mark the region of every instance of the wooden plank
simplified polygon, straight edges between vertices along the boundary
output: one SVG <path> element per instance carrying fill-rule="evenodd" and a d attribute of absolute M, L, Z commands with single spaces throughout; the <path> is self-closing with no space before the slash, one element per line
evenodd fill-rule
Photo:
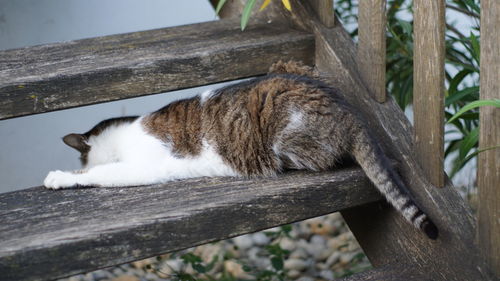
<path fill-rule="evenodd" d="M 420 272 L 425 272 L 427 279 L 452 281 L 473 280 L 495 280 L 479 257 L 479 253 L 475 241 L 475 221 L 470 209 L 449 181 L 445 182 L 449 188 L 437 189 L 429 184 L 423 172 L 413 157 L 412 134 L 412 127 L 395 101 L 391 97 L 384 103 L 379 103 L 373 100 L 361 80 L 353 61 L 356 61 L 356 48 L 351 38 L 338 21 L 333 29 L 326 28 L 316 20 L 306 1 L 293 0 L 294 14 L 292 18 L 297 26 L 314 32 L 316 39 L 316 54 L 315 59 L 318 70 L 324 74 L 329 83 L 337 87 L 346 100 L 357 108 L 360 114 L 365 116 L 366 123 L 375 133 L 387 154 L 399 163 L 398 170 L 408 190 L 423 209 L 434 220 L 440 231 L 439 238 L 434 241 L 427 238 L 404 221 L 399 214 L 385 204 L 380 203 L 368 204 L 342 211 L 344 218 L 373 265 L 379 267 L 389 264 L 405 264 L 410 265 Z"/>
<path fill-rule="evenodd" d="M 317 15 L 321 23 L 330 28 L 334 26 L 335 21 L 334 14 L 334 4 L 333 0 L 311 0 L 311 4 Z"/>
<path fill-rule="evenodd" d="M 500 148 L 480 153 L 478 157 L 478 186 L 479 190 L 478 227 L 478 240 L 482 253 L 495 273 L 500 279 L 500 188 Z M 481 44 L 480 95 L 481 99 L 500 99 L 500 83 L 499 79 L 500 71 L 500 1 L 481 0 Z M 481 107 L 480 112 L 480 125 L 479 150 L 500 145 L 500 109 L 491 107 Z"/>
<path fill-rule="evenodd" d="M 244 33 L 240 31 L 239 20 L 223 20 L 214 22 L 80 40 L 4 51 L 0 53 L 0 119 L 8 118 L 145 95 L 264 74 L 271 64 L 279 60 L 300 60 L 311 64 L 314 46 L 313 35 L 291 29 L 284 25 L 264 23 L 247 27 Z"/>
<path fill-rule="evenodd" d="M 16 192 L 0 194 L 0 237 L 0 274 L 2 280 L 38 280 L 53 279 L 148 257 L 201 244 L 329 213 L 381 199 L 379 193 L 369 185 L 369 181 L 359 168 L 353 167 L 332 172 L 318 173 L 293 172 L 266 179 L 204 178 L 187 180 L 152 186 L 121 188 L 92 188 L 54 191 L 39 187 Z"/>
<path fill-rule="evenodd" d="M 356 274 L 352 276 L 345 278 L 341 279 L 341 281 L 403 281 L 416 281 L 429 280 L 425 277 L 428 277 L 425 272 L 417 272 L 412 265 L 402 264 L 394 264 L 368 270 L 364 272 Z"/>
<path fill-rule="evenodd" d="M 375 99 L 379 102 L 385 102 L 386 98 L 385 74 L 386 68 L 386 0 L 367 0 L 359 2 L 358 25 L 358 34 L 359 38 L 358 49 L 358 58 L 357 62 L 359 71 L 363 80 Z"/>
<path fill-rule="evenodd" d="M 429 181 L 435 186 L 444 187 L 444 64 L 445 46 L 444 42 L 445 20 L 445 0 L 430 1 L 426 0 L 414 0 L 414 81 L 413 102 L 415 137 L 415 154 Z"/>

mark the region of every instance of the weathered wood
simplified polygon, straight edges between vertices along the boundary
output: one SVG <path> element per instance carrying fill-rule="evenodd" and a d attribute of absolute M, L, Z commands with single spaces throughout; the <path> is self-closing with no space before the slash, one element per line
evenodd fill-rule
<path fill-rule="evenodd" d="M 415 269 L 426 273 L 430 280 L 494 280 L 480 259 L 475 240 L 475 221 L 468 206 L 452 186 L 450 181 L 446 181 L 449 188 L 439 189 L 429 184 L 422 170 L 412 156 L 412 127 L 395 101 L 391 97 L 384 104 L 374 101 L 363 84 L 354 64 L 356 60 L 355 45 L 340 23 L 336 22 L 335 28 L 327 29 L 314 18 L 312 10 L 308 6 L 306 1 L 295 1 L 293 19 L 298 26 L 314 32 L 316 37 L 316 52 L 315 61 L 319 71 L 326 75 L 331 84 L 336 86 L 348 101 L 359 109 L 359 113 L 365 116 L 367 125 L 373 129 L 383 146 L 384 151 L 399 163 L 398 170 L 406 186 L 416 201 L 434 221 L 440 230 L 439 238 L 434 242 L 412 227 L 398 214 L 386 204 L 369 204 L 343 211 L 343 215 L 364 251 L 374 266 L 379 267 L 389 264 L 411 264 Z"/>
<path fill-rule="evenodd" d="M 386 98 L 385 76 L 386 62 L 386 0 L 367 0 L 359 2 L 358 25 L 358 34 L 359 38 L 357 63 L 361 76 L 367 87 L 375 99 L 379 102 L 385 102 Z"/>
<path fill-rule="evenodd" d="M 263 23 L 259 25 L 248 26 L 245 32 L 241 32 L 238 22 L 233 19 L 171 28 L 102 37 L 4 51 L 0 53 L 0 119 L 49 111 L 139 96 L 263 74 L 274 61 L 295 59 L 311 64 L 314 45 L 313 35 L 293 30 L 284 25 Z"/>
<path fill-rule="evenodd" d="M 347 168 L 333 172 L 317 173 L 294 172 L 267 179 L 203 178 L 152 186 L 123 188 L 93 188 L 53 191 L 39 187 L 0 195 L 0 275 L 2 280 L 37 280 L 52 279 L 123 263 L 234 236 L 329 213 L 380 199 L 379 195 L 359 168 Z"/>
<path fill-rule="evenodd" d="M 479 190 L 478 227 L 478 241 L 483 255 L 496 274 L 500 278 L 500 167 L 500 147 L 496 149 L 480 153 L 478 159 L 478 186 Z M 481 44 L 480 95 L 481 99 L 500 99 L 500 5 L 500 1 L 481 0 Z M 480 112 L 480 125 L 479 150 L 500 145 L 500 109 L 491 107 L 481 107 Z"/>
<path fill-rule="evenodd" d="M 317 15 L 322 24 L 323 24 L 327 27 L 333 27 L 335 22 L 334 13 L 334 4 L 333 0 L 310 0 L 311 4 Z"/>
<path fill-rule="evenodd" d="M 405 281 L 420 281 L 429 280 L 425 272 L 417 272 L 412 265 L 402 264 L 394 264 L 368 270 L 364 272 L 342 279 L 342 281 Z"/>
<path fill-rule="evenodd" d="M 414 0 L 414 79 L 413 104 L 415 135 L 415 154 L 418 161 L 431 183 L 438 187 L 444 187 L 444 84 L 445 28 L 445 0 L 430 1 L 426 0 Z"/>

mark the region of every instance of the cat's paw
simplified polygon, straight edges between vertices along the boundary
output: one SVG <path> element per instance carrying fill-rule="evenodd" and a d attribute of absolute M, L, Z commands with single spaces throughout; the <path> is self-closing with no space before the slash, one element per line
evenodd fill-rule
<path fill-rule="evenodd" d="M 56 189 L 67 188 L 72 187 L 77 185 L 77 175 L 74 174 L 70 172 L 66 172 L 58 170 L 56 171 L 50 171 L 44 181 L 44 186 L 49 189 Z"/>

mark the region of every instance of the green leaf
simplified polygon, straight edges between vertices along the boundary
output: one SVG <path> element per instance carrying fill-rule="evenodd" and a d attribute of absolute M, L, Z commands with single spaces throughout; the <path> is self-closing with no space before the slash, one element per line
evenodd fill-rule
<path fill-rule="evenodd" d="M 192 264 L 193 269 L 199 273 L 205 273 L 207 271 L 205 267 L 206 266 L 201 265 L 203 264 L 197 263 L 193 263 L 195 264 Z"/>
<path fill-rule="evenodd" d="M 399 19 L 397 19 L 397 21 L 401 27 L 404 33 L 407 35 L 411 36 L 413 33 L 413 28 L 411 23 L 407 21 Z"/>
<path fill-rule="evenodd" d="M 479 86 L 472 86 L 474 87 L 469 87 L 456 92 L 454 94 L 450 94 L 446 99 L 445 101 L 445 105 L 446 107 L 458 101 L 463 101 L 464 98 L 470 95 L 472 95 L 475 97 L 479 95 Z"/>
<path fill-rule="evenodd" d="M 247 265 L 243 265 L 242 267 L 243 271 L 247 272 L 251 272 L 252 270 L 252 268 L 251 267 Z"/>
<path fill-rule="evenodd" d="M 280 257 L 275 256 L 271 258 L 271 263 L 273 267 L 276 271 L 279 271 L 283 269 L 284 263 L 282 258 Z"/>
<path fill-rule="evenodd" d="M 214 255 L 210 263 L 205 267 L 206 271 L 211 271 L 214 267 L 218 260 L 219 259 L 217 254 L 215 255 Z"/>
<path fill-rule="evenodd" d="M 292 225 L 290 224 L 286 225 L 281 226 L 281 230 L 285 233 L 290 233 L 292 229 Z"/>
<path fill-rule="evenodd" d="M 456 92 L 459 85 L 467 75 L 468 75 L 473 72 L 472 71 L 468 69 L 464 69 L 460 71 L 451 79 L 450 84 L 448 88 L 448 93 L 449 95 L 453 95 Z"/>
<path fill-rule="evenodd" d="M 202 261 L 202 259 L 198 256 L 197 256 L 192 253 L 187 253 L 183 255 L 182 254 L 181 258 L 184 262 L 185 263 L 190 263 L 192 264 L 197 263 L 201 263 Z"/>
<path fill-rule="evenodd" d="M 179 273 L 177 276 L 178 279 L 182 281 L 196 281 L 198 280 L 191 275 L 186 273 Z"/>
<path fill-rule="evenodd" d="M 246 3 L 244 8 L 243 11 L 241 19 L 241 30 L 244 30 L 246 27 L 250 17 L 251 13 L 256 2 L 256 0 L 248 0 Z"/>
<path fill-rule="evenodd" d="M 451 119 L 449 119 L 447 123 L 451 123 L 454 120 L 459 117 L 465 112 L 472 109 L 482 106 L 493 106 L 499 108 L 500 108 L 500 99 L 493 99 L 491 100 L 480 100 L 472 102 L 463 107 L 462 108 L 462 109 L 455 114 L 453 115 Z"/>
<path fill-rule="evenodd" d="M 462 159 L 466 157 L 466 156 L 472 148 L 477 146 L 479 134 L 479 127 L 476 127 L 468 134 L 464 137 L 461 143 L 459 150 L 459 159 Z"/>
<path fill-rule="evenodd" d="M 227 0 L 219 0 L 219 1 L 216 8 L 215 13 L 218 15 L 223 6 Z"/>
<path fill-rule="evenodd" d="M 470 36 L 470 40 L 472 47 L 472 51 L 471 53 L 476 61 L 479 62 L 480 54 L 480 44 L 478 39 L 471 31 Z"/>
<path fill-rule="evenodd" d="M 470 154 L 466 157 L 457 161 L 454 166 L 452 172 L 450 173 L 452 177 L 457 172 L 469 161 L 480 153 L 486 151 L 500 148 L 500 145 L 496 145 L 496 146 L 486 148 L 478 150 Z"/>

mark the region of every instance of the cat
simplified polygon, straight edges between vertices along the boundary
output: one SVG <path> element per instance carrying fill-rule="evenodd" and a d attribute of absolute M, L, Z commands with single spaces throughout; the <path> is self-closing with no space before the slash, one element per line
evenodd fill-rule
<path fill-rule="evenodd" d="M 157 111 L 143 116 L 133 116 L 109 119 L 101 122 L 84 134 L 69 134 L 63 138 L 63 142 L 81 153 L 82 170 L 70 172 L 62 171 L 51 171 L 43 182 L 47 188 L 56 189 L 83 186 L 103 187 L 149 185 L 175 180 L 197 177 L 228 176 L 234 177 L 273 176 L 287 169 L 304 169 L 314 171 L 323 171 L 333 168 L 339 159 L 348 156 L 354 158 L 377 188 L 392 206 L 402 214 L 405 219 L 432 239 L 437 239 L 438 229 L 428 216 L 416 205 L 406 191 L 402 181 L 354 109 L 343 100 L 336 90 L 317 79 L 319 75 L 312 68 L 293 61 L 285 63 L 280 61 L 272 66 L 268 75 L 202 93 L 196 97 L 171 103 Z"/>

